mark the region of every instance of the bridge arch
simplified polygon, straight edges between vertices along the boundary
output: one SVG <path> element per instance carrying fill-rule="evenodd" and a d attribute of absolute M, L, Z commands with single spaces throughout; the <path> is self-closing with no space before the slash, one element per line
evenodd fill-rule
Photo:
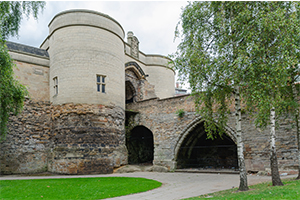
<path fill-rule="evenodd" d="M 218 137 L 214 140 L 206 139 L 206 133 L 204 127 L 204 120 L 199 116 L 192 121 L 188 124 L 180 134 L 174 149 L 174 159 L 176 168 L 199 168 L 203 167 L 214 168 L 229 168 L 234 169 L 238 168 L 237 158 L 236 137 L 236 133 L 232 128 L 228 126 L 225 128 L 226 132 L 222 137 Z"/>

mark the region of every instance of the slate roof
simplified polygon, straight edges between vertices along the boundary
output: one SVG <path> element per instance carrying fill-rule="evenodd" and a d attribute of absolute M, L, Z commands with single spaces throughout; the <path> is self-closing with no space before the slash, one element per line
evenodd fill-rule
<path fill-rule="evenodd" d="M 43 49 L 38 48 L 25 45 L 13 42 L 7 41 L 6 40 L 6 44 L 8 48 L 8 50 L 13 51 L 15 51 L 27 53 L 44 57 L 48 57 L 49 59 L 49 55 L 47 51 Z"/>

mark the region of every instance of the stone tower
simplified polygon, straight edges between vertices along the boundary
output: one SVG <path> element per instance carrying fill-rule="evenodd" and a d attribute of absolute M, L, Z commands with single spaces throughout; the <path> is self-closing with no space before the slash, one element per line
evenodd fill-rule
<path fill-rule="evenodd" d="M 86 10 L 70 10 L 57 14 L 49 24 L 49 34 L 48 39 L 49 43 L 49 47 L 48 51 L 51 59 L 50 64 L 50 99 L 53 104 L 77 103 L 112 105 L 118 106 L 125 109 L 124 88 L 125 81 L 124 74 L 124 30 L 115 20 L 108 16 L 98 12 Z M 99 84 L 101 88 L 97 88 Z"/>
<path fill-rule="evenodd" d="M 127 163 L 127 153 L 124 140 L 125 136 L 124 126 L 125 110 L 125 105 L 124 44 L 123 39 L 125 34 L 123 29 L 119 23 L 107 15 L 98 12 L 87 10 L 69 10 L 57 14 L 52 20 L 49 25 L 49 36 L 42 45 L 42 48 L 48 50 L 50 59 L 50 66 L 49 80 L 50 88 L 50 100 L 55 108 L 52 114 L 54 143 L 54 148 L 50 160 L 48 168 L 53 172 L 71 174 L 104 173 L 111 173 L 113 168 Z"/>

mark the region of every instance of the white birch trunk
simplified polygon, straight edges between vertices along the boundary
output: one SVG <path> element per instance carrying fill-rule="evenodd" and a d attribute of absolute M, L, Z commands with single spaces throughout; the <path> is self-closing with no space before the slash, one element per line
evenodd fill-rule
<path fill-rule="evenodd" d="M 275 150 L 275 146 L 276 148 L 275 143 L 275 116 L 276 118 L 275 113 L 275 109 L 276 108 L 272 107 L 270 115 L 270 122 L 271 126 L 270 129 L 271 127 L 270 134 L 271 140 L 270 142 L 271 150 Z"/>
<path fill-rule="evenodd" d="M 237 146 L 238 162 L 240 173 L 240 182 L 239 189 L 240 191 L 244 191 L 248 190 L 247 173 L 246 169 L 245 164 L 243 149 L 242 131 L 241 126 L 241 108 L 240 103 L 239 86 L 235 86 L 235 102 L 236 120 L 236 126 L 237 142 Z"/>
<path fill-rule="evenodd" d="M 299 109 L 298 107 L 295 111 L 295 115 L 296 127 L 296 131 L 298 147 L 298 155 L 297 153 L 298 161 L 298 177 L 295 179 L 300 179 L 300 135 L 299 118 Z M 298 97 L 296 87 L 294 83 L 292 83 L 293 98 L 295 102 L 296 100 L 297 102 L 297 95 Z"/>
<path fill-rule="evenodd" d="M 278 165 L 276 151 L 276 144 L 275 146 L 276 138 L 275 125 L 276 121 L 275 116 L 275 108 L 273 107 L 271 108 L 270 117 L 270 124 L 271 128 L 270 133 L 270 160 L 271 166 L 272 182 L 273 186 L 278 186 L 283 185 L 280 178 L 278 169 Z"/>

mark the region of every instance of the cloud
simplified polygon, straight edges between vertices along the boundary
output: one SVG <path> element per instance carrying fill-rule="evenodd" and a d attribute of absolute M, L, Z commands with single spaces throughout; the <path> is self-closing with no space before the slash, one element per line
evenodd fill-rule
<path fill-rule="evenodd" d="M 85 9 L 94 10 L 108 15 L 120 23 L 126 33 L 129 31 L 133 31 L 140 43 L 139 47 L 141 51 L 147 54 L 158 54 L 166 56 L 175 52 L 179 43 L 178 39 L 174 44 L 175 28 L 180 18 L 181 8 L 187 5 L 187 1 L 47 1 L 45 9 L 38 17 L 38 20 L 34 20 L 31 16 L 28 21 L 24 16 L 19 34 L 19 38 L 9 38 L 10 41 L 16 42 L 30 46 L 39 47 L 49 34 L 48 25 L 55 15 L 63 11 L 73 9 Z M 126 35 L 124 39 L 126 41 Z"/>
<path fill-rule="evenodd" d="M 91 1 L 93 2 L 85 1 L 47 1 L 44 12 L 40 13 L 37 21 L 31 17 L 28 21 L 25 17 L 22 22 L 19 34 L 19 38 L 11 38 L 8 40 L 37 47 L 44 41 L 48 34 L 48 24 L 55 15 L 65 10 L 74 9 L 89 9 L 104 13 L 110 16 L 119 22 L 127 34 L 128 31 L 133 31 L 140 41 L 140 50 L 148 54 L 158 54 L 167 55 L 175 52 L 177 46 L 173 43 L 175 27 L 179 19 L 181 11 L 181 7 L 185 6 L 188 3 L 184 1 L 128 1 Z"/>

